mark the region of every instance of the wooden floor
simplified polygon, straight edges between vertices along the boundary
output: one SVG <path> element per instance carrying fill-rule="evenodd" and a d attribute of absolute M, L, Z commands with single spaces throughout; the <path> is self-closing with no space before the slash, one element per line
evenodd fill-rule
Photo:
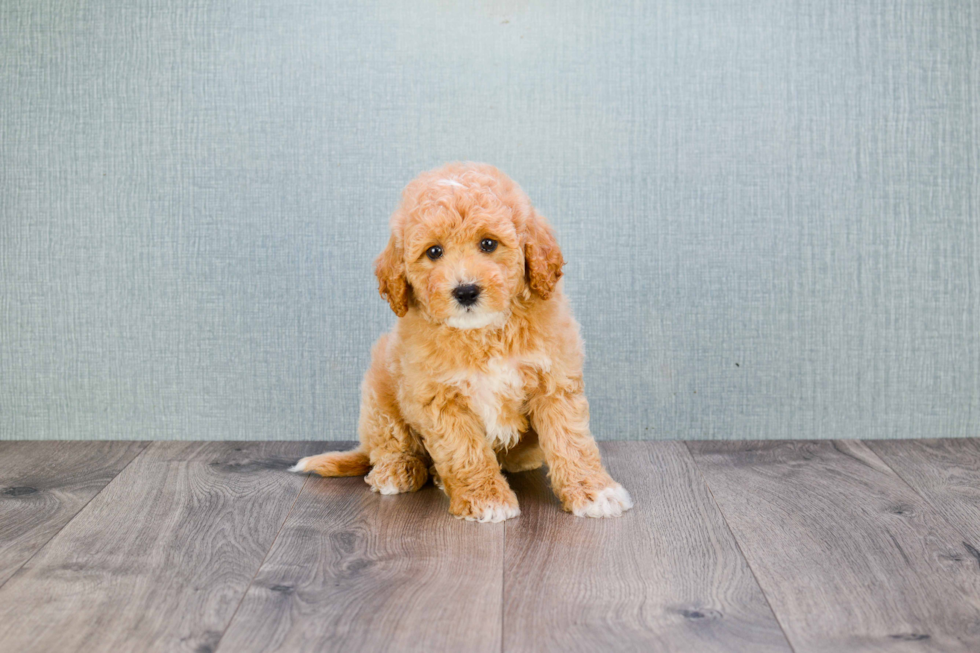
<path fill-rule="evenodd" d="M 344 443 L 0 442 L 0 651 L 11 651 L 475 651 L 980 651 L 980 440 L 606 443 L 601 447 L 609 470 L 632 492 L 637 507 L 621 519 L 585 520 L 562 513 L 541 471 L 510 476 L 523 515 L 502 525 L 464 523 L 448 517 L 446 497 L 429 485 L 416 494 L 390 497 L 370 493 L 361 479 L 322 479 L 285 473 L 294 460 Z"/>

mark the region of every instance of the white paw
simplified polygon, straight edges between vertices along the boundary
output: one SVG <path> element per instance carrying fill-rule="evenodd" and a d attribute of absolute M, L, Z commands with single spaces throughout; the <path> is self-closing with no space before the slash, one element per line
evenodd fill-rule
<path fill-rule="evenodd" d="M 288 469 L 289 472 L 302 473 L 307 471 L 306 466 L 307 461 L 312 457 L 306 457 L 301 459 L 293 466 Z"/>
<path fill-rule="evenodd" d="M 598 518 L 618 517 L 633 507 L 633 502 L 628 492 L 620 484 L 603 489 L 593 501 L 573 510 L 574 516 Z"/>
<path fill-rule="evenodd" d="M 379 485 L 373 483 L 370 475 L 365 478 L 365 482 L 371 487 L 371 491 L 377 493 L 384 495 L 394 495 L 404 492 L 400 488 L 393 483 L 386 483 Z"/>
<path fill-rule="evenodd" d="M 513 506 L 501 503 L 487 506 L 478 514 L 473 514 L 462 516 L 467 521 L 474 521 L 482 523 L 498 523 L 509 519 L 518 517 L 520 514 L 520 508 L 516 505 Z"/>

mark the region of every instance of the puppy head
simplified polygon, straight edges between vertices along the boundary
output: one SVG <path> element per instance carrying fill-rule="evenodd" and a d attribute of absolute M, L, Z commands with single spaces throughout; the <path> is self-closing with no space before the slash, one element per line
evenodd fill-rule
<path fill-rule="evenodd" d="M 405 316 L 410 306 L 415 306 L 431 320 L 464 330 L 503 325 L 510 314 L 513 301 L 532 292 L 547 300 L 562 274 L 563 258 L 549 224 L 535 211 L 521 188 L 497 169 L 486 164 L 456 163 L 420 175 L 404 189 L 401 204 L 391 218 L 391 238 L 374 265 L 381 295 L 387 299 L 396 315 Z"/>

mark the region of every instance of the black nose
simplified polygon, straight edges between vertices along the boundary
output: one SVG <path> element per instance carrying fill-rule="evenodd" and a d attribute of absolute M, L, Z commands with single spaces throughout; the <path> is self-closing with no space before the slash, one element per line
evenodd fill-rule
<path fill-rule="evenodd" d="M 463 306 L 471 306 L 477 301 L 481 291 L 479 286 L 473 284 L 457 286 L 452 292 L 452 294 L 457 301 Z"/>

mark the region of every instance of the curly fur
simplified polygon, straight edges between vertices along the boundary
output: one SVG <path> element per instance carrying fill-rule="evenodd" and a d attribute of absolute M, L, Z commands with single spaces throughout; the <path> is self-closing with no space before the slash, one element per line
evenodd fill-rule
<path fill-rule="evenodd" d="M 365 482 L 382 495 L 418 490 L 430 477 L 450 496 L 449 512 L 461 519 L 498 522 L 519 515 L 518 502 L 502 473 L 534 469 L 547 462 L 551 483 L 565 510 L 579 516 L 616 517 L 633 506 L 628 493 L 605 472 L 589 426 L 589 411 L 582 380 L 583 343 L 560 282 L 564 261 L 552 229 L 517 184 L 491 165 L 456 162 L 425 173 L 408 184 L 390 221 L 391 238 L 374 265 L 380 292 L 399 318 L 394 329 L 380 338 L 373 348 L 371 365 L 364 378 L 359 426 L 360 447 L 353 452 L 328 453 L 301 460 L 293 470 L 336 476 L 368 473 Z M 481 290 L 477 304 L 467 308 L 454 300 L 452 290 L 461 284 L 476 284 Z M 497 249 L 487 254 L 478 246 L 485 237 L 498 241 Z M 424 254 L 433 244 L 442 247 L 444 254 L 434 261 Z"/>

